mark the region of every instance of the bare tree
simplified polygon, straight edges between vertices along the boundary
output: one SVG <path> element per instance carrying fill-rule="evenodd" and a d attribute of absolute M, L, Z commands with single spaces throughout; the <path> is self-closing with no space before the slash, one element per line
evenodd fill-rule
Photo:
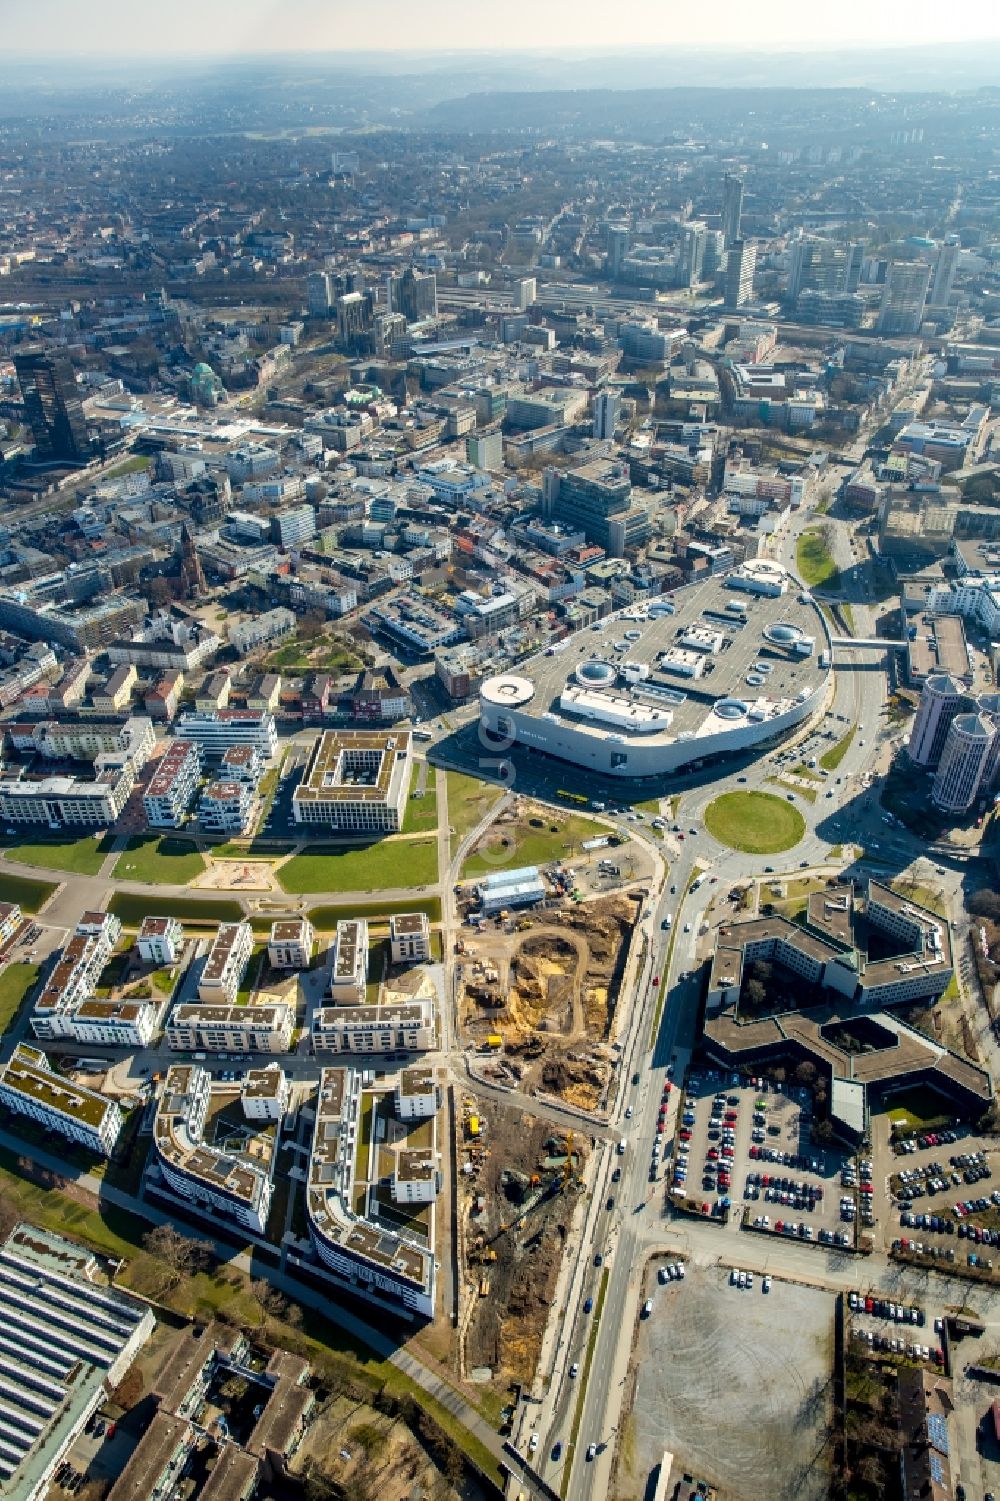
<path fill-rule="evenodd" d="M 286 1299 L 263 1278 L 258 1278 L 251 1281 L 250 1290 L 258 1309 L 259 1325 L 262 1329 L 269 1318 L 281 1319 L 285 1316 L 287 1309 Z"/>
<path fill-rule="evenodd" d="M 204 1242 L 183 1235 L 169 1224 L 162 1224 L 147 1232 L 143 1238 L 143 1246 L 148 1253 L 165 1264 L 170 1274 L 169 1286 L 176 1286 L 181 1279 L 204 1267 L 210 1256 L 209 1248 Z"/>

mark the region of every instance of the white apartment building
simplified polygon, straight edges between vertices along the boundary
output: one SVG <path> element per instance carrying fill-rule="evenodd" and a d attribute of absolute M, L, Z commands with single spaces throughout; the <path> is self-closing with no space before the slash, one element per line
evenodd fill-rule
<path fill-rule="evenodd" d="M 96 777 L 91 781 L 68 776 L 53 776 L 40 781 L 25 781 L 19 776 L 0 777 L 0 820 L 15 823 L 45 824 L 54 829 L 66 825 L 103 830 L 114 824 L 120 816 L 135 784 L 135 772 L 130 762 L 111 764 L 112 757 L 101 757 L 95 767 Z"/>
<path fill-rule="evenodd" d="M 279 641 L 292 634 L 296 627 L 296 617 L 292 611 L 284 607 L 276 607 L 260 615 L 229 628 L 229 642 L 242 657 L 263 645 Z"/>
<path fill-rule="evenodd" d="M 63 1019 L 65 1030 L 54 1035 L 70 1036 L 74 1042 L 111 1047 L 148 1047 L 154 1037 L 158 1006 L 150 1001 L 114 1001 L 91 998 L 76 1005 Z"/>
<path fill-rule="evenodd" d="M 169 1049 L 179 1051 L 284 1053 L 289 1050 L 294 1029 L 294 1006 L 283 1001 L 262 1005 L 214 1005 L 182 1004 L 175 1007 L 166 1026 L 164 1036 Z"/>
<path fill-rule="evenodd" d="M 310 540 L 316 535 L 316 510 L 312 505 L 304 503 L 277 512 L 272 519 L 272 535 L 282 547 L 289 548 Z"/>
<path fill-rule="evenodd" d="M 395 1090 L 395 1108 L 397 1116 L 402 1120 L 409 1120 L 433 1118 L 442 1104 L 440 1086 L 436 1083 L 433 1070 L 429 1067 L 416 1066 L 401 1070 Z"/>
<path fill-rule="evenodd" d="M 354 1005 L 317 1008 L 313 1016 L 311 1035 L 314 1054 L 376 1053 L 400 1050 L 413 1051 L 428 1051 L 435 1046 L 434 1006 L 428 999 L 395 1006 L 368 1006 Z"/>
<path fill-rule="evenodd" d="M 209 783 L 202 792 L 198 806 L 198 818 L 204 832 L 239 836 L 247 834 L 253 827 L 259 814 L 260 802 L 254 787 L 246 782 L 216 780 Z"/>
<path fill-rule="evenodd" d="M 368 968 L 368 924 L 362 918 L 338 921 L 332 953 L 328 993 L 337 1005 L 360 1004 L 365 1000 Z"/>
<path fill-rule="evenodd" d="M 391 1193 L 394 1203 L 433 1203 L 442 1187 L 442 1176 L 433 1151 L 411 1150 L 398 1152 L 391 1180 Z"/>
<path fill-rule="evenodd" d="M 173 965 L 182 951 L 184 942 L 183 928 L 179 920 L 174 917 L 149 916 L 144 919 L 137 936 L 137 947 L 141 958 L 147 963 L 164 966 Z"/>
<path fill-rule="evenodd" d="M 198 997 L 203 1002 L 216 1005 L 233 1004 L 252 953 L 253 945 L 252 928 L 248 922 L 221 924 L 204 965 L 198 984 Z"/>
<path fill-rule="evenodd" d="M 251 745 L 239 745 L 228 748 L 223 754 L 220 765 L 221 778 L 226 781 L 245 782 L 256 788 L 259 784 L 264 773 L 266 763 L 258 747 Z"/>
<path fill-rule="evenodd" d="M 151 719 L 145 716 L 132 716 L 123 723 L 81 719 L 68 722 L 44 721 L 34 727 L 33 739 L 39 753 L 49 759 L 94 761 L 103 753 L 120 753 L 128 757 L 137 771 L 145 763 L 155 747 L 155 730 Z"/>
<path fill-rule="evenodd" d="M 435 1301 L 435 1259 L 432 1247 L 362 1218 L 354 1210 L 354 1173 L 362 1095 L 360 1076 L 356 1070 L 322 1069 L 309 1162 L 306 1208 L 312 1245 L 323 1266 L 357 1295 L 392 1302 L 421 1317 L 433 1317 Z"/>
<path fill-rule="evenodd" d="M 189 740 L 179 739 L 171 742 L 160 759 L 143 796 L 143 806 L 148 824 L 152 827 L 176 828 L 182 824 L 198 786 L 201 764 L 201 754 L 198 745 Z"/>
<path fill-rule="evenodd" d="M 31 1018 L 31 1026 L 36 1037 L 42 1040 L 76 1037 L 75 1014 L 78 1007 L 92 998 L 101 973 L 112 954 L 121 930 L 120 921 L 110 913 L 85 913 L 56 960 L 35 1003 Z"/>
<path fill-rule="evenodd" d="M 273 969 L 307 969 L 311 961 L 315 943 L 315 932 L 307 917 L 280 919 L 273 923 L 270 931 L 268 949 L 269 963 Z"/>
<path fill-rule="evenodd" d="M 261 712 L 227 708 L 213 711 L 195 711 L 182 714 L 175 723 L 175 731 L 180 737 L 195 741 L 207 758 L 220 759 L 229 747 L 237 745 L 255 745 L 265 759 L 270 759 L 276 754 L 278 743 L 277 731 L 273 714 L 267 710 Z"/>
<path fill-rule="evenodd" d="M 425 913 L 396 914 L 390 917 L 390 938 L 392 963 L 398 964 L 428 961 L 431 957 L 430 921 Z"/>
<path fill-rule="evenodd" d="M 247 1070 L 241 1089 L 241 1103 L 246 1119 L 279 1122 L 287 1112 L 290 1096 L 290 1086 L 287 1076 L 278 1064 L 270 1064 L 262 1068 Z"/>
<path fill-rule="evenodd" d="M 321 732 L 314 745 L 302 779 L 292 795 L 293 816 L 296 823 L 327 827 L 351 833 L 395 833 L 402 829 L 412 767 L 410 733 L 330 731 Z"/>
<path fill-rule="evenodd" d="M 157 1107 L 153 1135 L 157 1165 L 167 1186 L 176 1195 L 211 1213 L 217 1213 L 255 1233 L 265 1233 L 272 1194 L 271 1174 L 249 1157 L 224 1153 L 204 1143 L 204 1131 L 211 1098 L 211 1075 L 197 1065 L 174 1065 L 169 1069 Z"/>
<path fill-rule="evenodd" d="M 121 1130 L 124 1117 L 118 1104 L 97 1092 L 75 1084 L 52 1070 L 45 1055 L 39 1050 L 20 1043 L 7 1064 L 0 1067 L 0 1103 L 15 1113 L 26 1117 L 103 1156 L 110 1156 Z"/>

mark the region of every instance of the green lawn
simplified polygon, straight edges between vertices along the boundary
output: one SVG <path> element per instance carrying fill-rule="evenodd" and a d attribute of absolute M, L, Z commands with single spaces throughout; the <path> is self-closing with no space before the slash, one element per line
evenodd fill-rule
<path fill-rule="evenodd" d="M 375 844 L 350 848 L 322 847 L 294 856 L 276 872 L 279 883 L 286 892 L 296 894 L 312 894 L 360 891 L 377 891 L 392 888 L 418 887 L 435 883 L 437 879 L 437 843 L 435 838 L 395 841 L 385 840 Z"/>
<path fill-rule="evenodd" d="M 0 900 L 17 903 L 25 913 L 37 913 L 57 889 L 57 884 L 25 877 L 18 876 L 2 871 L 0 875 Z"/>
<path fill-rule="evenodd" d="M 447 771 L 448 824 L 453 830 L 451 850 L 452 856 L 464 837 L 478 823 L 503 795 L 502 789 L 498 786 L 458 772 Z"/>
<path fill-rule="evenodd" d="M 784 799 L 765 792 L 734 792 L 719 795 L 705 810 L 705 826 L 719 842 L 746 853 L 767 854 L 783 852 L 798 843 L 805 831 L 805 821 L 798 809 Z"/>
<path fill-rule="evenodd" d="M 441 901 L 439 897 L 416 897 L 388 902 L 346 903 L 340 906 L 325 904 L 309 908 L 307 915 L 318 932 L 332 932 L 340 920 L 355 918 L 377 921 L 399 913 L 425 912 L 431 922 L 439 922 L 441 918 Z M 272 919 L 268 918 L 264 931 L 268 930 Z M 254 918 L 253 922 L 257 931 L 258 919 Z"/>
<path fill-rule="evenodd" d="M 582 841 L 608 832 L 603 826 L 579 815 L 538 809 L 516 822 L 496 826 L 487 833 L 483 847 L 467 859 L 462 868 L 462 879 L 494 872 L 506 866 L 516 867 L 546 864 L 554 860 L 570 857 L 579 850 Z"/>
<path fill-rule="evenodd" d="M 134 455 L 104 473 L 101 478 L 106 480 L 121 477 L 130 473 L 147 469 L 152 462 L 150 457 Z"/>
<path fill-rule="evenodd" d="M 106 836 L 96 840 L 91 834 L 75 838 L 37 839 L 12 842 L 8 847 L 8 857 L 11 861 L 87 876 L 97 875 L 112 846 L 111 840 Z"/>
<path fill-rule="evenodd" d="M 222 922 L 240 921 L 244 915 L 241 905 L 235 901 L 220 899 L 208 899 L 201 901 L 179 897 L 166 897 L 156 894 L 114 892 L 108 909 L 120 918 L 124 926 L 137 929 L 147 915 L 175 916 L 187 924 L 212 925 Z"/>
<path fill-rule="evenodd" d="M 857 729 L 856 725 L 852 725 L 841 739 L 819 757 L 820 765 L 827 770 L 836 770 L 843 760 L 855 736 Z"/>
<path fill-rule="evenodd" d="M 938 888 L 910 880 L 893 880 L 893 890 L 905 899 L 924 907 L 941 917 L 947 917 L 947 911 L 941 893 Z"/>
<path fill-rule="evenodd" d="M 821 530 L 806 530 L 799 539 L 797 549 L 797 564 L 799 575 L 807 586 L 834 590 L 839 589 L 841 582 L 840 574 L 825 544 Z"/>
<path fill-rule="evenodd" d="M 152 884 L 185 885 L 205 870 L 205 861 L 194 845 L 187 841 L 170 836 L 148 835 L 130 838 L 126 850 L 115 864 L 112 874 L 116 880 L 128 880 Z"/>
<path fill-rule="evenodd" d="M 816 802 L 818 795 L 817 790 L 811 787 L 805 787 L 790 780 L 779 777 L 769 777 L 768 781 L 782 788 L 796 797 L 800 797 L 812 804 Z"/>
<path fill-rule="evenodd" d="M 422 796 L 418 797 L 411 794 L 407 801 L 402 832 L 406 834 L 436 831 L 438 824 L 437 795 L 433 780 L 429 778 L 427 787 Z"/>
<path fill-rule="evenodd" d="M 8 965 L 0 975 L 0 1032 L 5 1032 L 10 1028 L 18 1014 L 26 996 L 37 980 L 40 972 L 40 967 L 32 964 L 17 963 Z"/>
<path fill-rule="evenodd" d="M 942 1099 L 932 1091 L 914 1089 L 894 1093 L 887 1102 L 886 1112 L 893 1126 L 920 1130 L 946 1124 L 951 1118 Z"/>

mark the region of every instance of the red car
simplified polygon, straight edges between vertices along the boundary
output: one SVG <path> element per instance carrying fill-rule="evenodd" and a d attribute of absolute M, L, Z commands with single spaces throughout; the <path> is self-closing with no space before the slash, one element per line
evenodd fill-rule
<path fill-rule="evenodd" d="M 693 1135 L 689 1128 L 683 1128 L 680 1133 L 680 1140 L 689 1141 Z"/>
<path fill-rule="evenodd" d="M 714 1161 L 718 1159 L 718 1150 L 713 1147 L 708 1150 L 707 1155 L 708 1160 Z"/>

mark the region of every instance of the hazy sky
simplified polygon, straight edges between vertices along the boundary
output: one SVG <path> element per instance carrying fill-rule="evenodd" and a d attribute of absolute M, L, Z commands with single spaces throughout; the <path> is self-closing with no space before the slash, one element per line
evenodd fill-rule
<path fill-rule="evenodd" d="M 166 56 L 281 51 L 463 48 L 507 50 L 710 45 L 726 48 L 747 46 L 796 50 L 832 45 L 906 45 L 1000 38 L 1000 3 L 987 0 L 836 0 L 829 5 L 810 0 L 715 0 L 709 5 L 690 4 L 690 0 L 629 0 L 617 7 L 593 0 L 399 0 L 183 0 L 0 0 L 1 49 L 9 53 Z"/>

